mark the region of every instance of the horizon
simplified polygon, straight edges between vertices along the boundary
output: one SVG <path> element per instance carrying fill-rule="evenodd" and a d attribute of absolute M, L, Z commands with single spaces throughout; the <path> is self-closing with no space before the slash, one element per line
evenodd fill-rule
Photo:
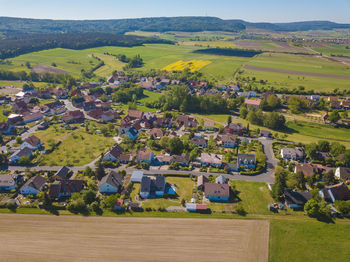
<path fill-rule="evenodd" d="M 155 17 L 157 16 L 143 17 L 134 17 L 116 18 L 112 18 L 90 19 L 60 19 L 44 18 L 24 17 L 8 16 L 4 16 L 0 15 L 0 18 L 4 18 L 23 19 L 44 20 L 59 21 L 100 21 L 117 20 L 138 19 L 159 18 L 170 18 L 191 17 L 200 17 L 217 18 L 228 21 L 231 20 L 241 20 L 245 22 L 252 23 L 269 23 L 274 24 L 293 23 L 314 22 L 331 22 L 341 24 L 350 24 L 350 22 L 338 22 L 331 20 L 306 20 L 284 21 L 278 21 L 274 22 L 266 21 L 253 21 L 247 20 L 240 18 L 228 18 L 226 19 L 215 16 L 196 16 L 192 15 L 184 16 L 161 16 Z"/>
<path fill-rule="evenodd" d="M 338 23 L 350 23 L 350 19 L 347 10 L 350 10 L 350 0 L 335 0 L 331 2 L 326 0 L 310 0 L 306 2 L 301 0 L 296 0 L 292 2 L 284 2 L 276 0 L 267 0 L 262 3 L 258 0 L 248 0 L 243 3 L 236 1 L 224 0 L 220 0 L 215 3 L 209 0 L 179 0 L 175 3 L 173 2 L 165 3 L 159 0 L 151 0 L 147 1 L 139 0 L 133 0 L 133 4 L 117 0 L 101 0 L 98 2 L 90 0 L 61 1 L 55 0 L 48 2 L 44 0 L 37 0 L 29 4 L 26 0 L 0 0 L 1 9 L 0 16 L 3 17 L 60 20 L 106 20 L 163 17 L 204 16 L 217 17 L 226 20 L 242 20 L 254 23 L 258 22 L 277 23 L 302 22 L 309 21 L 330 21 Z"/>

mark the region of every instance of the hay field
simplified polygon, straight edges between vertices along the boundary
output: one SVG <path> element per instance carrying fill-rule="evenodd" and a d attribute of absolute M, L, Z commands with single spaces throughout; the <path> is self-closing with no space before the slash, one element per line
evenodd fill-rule
<path fill-rule="evenodd" d="M 61 261 L 82 261 L 86 262 L 95 261 L 150 261 L 154 262 L 161 261 L 200 261 L 204 262 L 209 261 L 237 261 L 241 262 L 250 261 L 268 261 L 269 222 L 265 221 L 241 220 L 193 219 L 129 218 L 84 217 L 72 216 L 62 216 L 58 217 L 39 215 L 0 214 L 0 261 L 22 262 Z"/>

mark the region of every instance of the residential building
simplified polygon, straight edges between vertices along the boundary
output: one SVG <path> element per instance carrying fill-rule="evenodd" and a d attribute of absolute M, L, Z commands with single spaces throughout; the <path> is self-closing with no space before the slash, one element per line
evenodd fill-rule
<path fill-rule="evenodd" d="M 261 100 L 262 99 L 246 99 L 244 102 L 244 104 L 251 108 L 255 109 L 259 109 L 260 108 Z"/>
<path fill-rule="evenodd" d="M 68 177 L 71 171 L 67 166 L 63 166 L 60 170 L 56 172 L 56 174 L 52 177 L 57 180 L 64 179 L 68 179 Z"/>
<path fill-rule="evenodd" d="M 83 112 L 79 110 L 74 110 L 76 111 L 69 111 L 63 115 L 62 120 L 66 123 L 81 123 L 85 121 L 85 117 Z"/>
<path fill-rule="evenodd" d="M 29 158 L 31 157 L 33 152 L 30 148 L 26 147 L 24 148 L 16 151 L 10 156 L 9 160 L 10 158 L 11 163 L 17 163 L 21 158 L 25 156 Z"/>
<path fill-rule="evenodd" d="M 223 176 L 221 175 L 216 178 L 215 183 L 220 184 L 227 184 L 227 179 Z"/>
<path fill-rule="evenodd" d="M 346 180 L 350 180 L 350 168 L 340 167 L 338 167 L 335 172 L 335 176 L 337 179 Z"/>
<path fill-rule="evenodd" d="M 64 179 L 66 180 L 61 180 L 57 181 L 50 185 L 49 190 L 49 196 L 53 199 L 58 199 L 64 197 L 70 197 L 72 194 L 81 192 L 84 188 L 86 181 L 82 180 L 68 180 Z"/>
<path fill-rule="evenodd" d="M 35 195 L 37 194 L 42 190 L 45 185 L 47 181 L 45 178 L 39 175 L 38 175 L 31 178 L 21 187 L 20 192 L 23 195 Z"/>
<path fill-rule="evenodd" d="M 250 169 L 255 169 L 256 167 L 256 161 L 255 154 L 247 154 L 239 153 L 237 156 L 237 168 Z"/>
<path fill-rule="evenodd" d="M 163 130 L 159 128 L 154 128 L 150 130 L 148 134 L 149 136 L 154 138 L 155 139 L 161 139 L 164 135 L 165 134 Z"/>
<path fill-rule="evenodd" d="M 15 189 L 16 181 L 16 179 L 11 175 L 0 175 L 0 190 L 10 191 Z"/>
<path fill-rule="evenodd" d="M 205 183 L 204 188 L 204 196 L 212 202 L 227 202 L 229 201 L 230 193 L 230 189 L 228 184 L 227 184 Z"/>
<path fill-rule="evenodd" d="M 228 124 L 224 129 L 223 133 L 225 134 L 242 135 L 244 131 L 244 129 L 242 125 L 243 124 L 237 123 L 230 123 L 232 124 Z"/>
<path fill-rule="evenodd" d="M 206 166 L 210 166 L 218 168 L 222 166 L 222 155 L 216 154 L 206 153 L 202 153 L 201 156 L 201 165 Z"/>
<path fill-rule="evenodd" d="M 151 178 L 147 176 L 143 176 L 141 181 L 140 196 L 144 199 L 146 199 L 150 197 L 151 189 Z"/>
<path fill-rule="evenodd" d="M 295 167 L 294 172 L 295 174 L 301 172 L 303 173 L 305 177 L 310 177 L 315 174 L 320 174 L 322 173 L 322 169 L 321 169 L 316 165 L 310 163 L 306 163 L 304 164 L 300 164 Z"/>
<path fill-rule="evenodd" d="M 141 150 L 137 152 L 137 157 L 136 159 L 138 164 L 142 162 L 144 162 L 150 165 L 152 164 L 155 159 L 154 154 L 153 152 L 146 150 Z"/>
<path fill-rule="evenodd" d="M 295 161 L 299 160 L 303 160 L 305 154 L 303 149 L 301 148 L 288 148 L 286 147 L 281 149 L 281 157 L 284 159 L 291 160 L 295 160 Z"/>
<path fill-rule="evenodd" d="M 165 187 L 166 183 L 165 178 L 164 176 L 156 176 L 156 178 L 154 182 L 155 188 L 155 193 L 156 197 L 163 197 L 165 191 Z"/>
<path fill-rule="evenodd" d="M 23 115 L 23 123 L 25 124 L 29 123 L 43 119 L 43 117 L 44 117 L 42 113 L 38 112 L 34 113 L 30 113 L 26 114 Z"/>
<path fill-rule="evenodd" d="M 204 122 L 204 128 L 205 130 L 214 131 L 216 129 L 215 126 L 215 122 L 211 120 L 207 120 L 205 121 Z"/>
<path fill-rule="evenodd" d="M 109 152 L 104 155 L 104 161 L 107 161 L 116 162 L 120 160 L 120 157 L 124 150 L 123 149 L 123 148 L 118 145 L 115 145 Z"/>
<path fill-rule="evenodd" d="M 20 148 L 23 149 L 27 147 L 28 148 L 32 150 L 36 150 L 40 148 L 42 145 L 41 140 L 37 137 L 33 135 L 24 140 L 25 141 L 21 144 Z"/>
<path fill-rule="evenodd" d="M 103 194 L 114 194 L 119 192 L 122 187 L 123 183 L 123 178 L 121 174 L 113 171 L 111 171 L 111 172 L 102 178 L 99 184 L 98 188 L 100 193 Z"/>
<path fill-rule="evenodd" d="M 190 141 L 190 143 L 195 145 L 199 147 L 206 148 L 207 146 L 207 142 L 204 138 L 200 137 L 193 137 Z"/>
<path fill-rule="evenodd" d="M 294 191 L 290 189 L 285 189 L 284 192 L 285 205 L 292 209 L 298 209 L 303 207 L 307 201 L 311 199 L 312 197 L 310 193 L 306 191 L 307 192 L 304 192 Z"/>
<path fill-rule="evenodd" d="M 217 140 L 220 146 L 227 148 L 234 148 L 236 147 L 238 143 L 237 142 L 237 138 L 230 134 L 226 134 L 228 135 L 221 135 L 217 136 Z"/>
<path fill-rule="evenodd" d="M 272 138 L 273 136 L 271 132 L 266 130 L 261 130 L 260 132 L 260 136 L 268 138 Z"/>
<path fill-rule="evenodd" d="M 204 184 L 209 182 L 208 178 L 206 176 L 202 175 L 200 175 L 199 177 L 198 175 L 197 182 L 197 189 L 199 190 L 203 190 L 204 188 Z"/>
<path fill-rule="evenodd" d="M 133 171 L 131 176 L 130 181 L 133 183 L 141 183 L 142 179 L 144 175 L 144 172 L 142 171 Z"/>
<path fill-rule="evenodd" d="M 2 122 L 4 123 L 0 123 L 0 132 L 4 135 L 8 135 L 13 134 L 16 130 L 14 126 L 9 124 L 8 122 Z"/>
<path fill-rule="evenodd" d="M 182 126 L 186 128 L 196 128 L 198 127 L 198 123 L 196 119 L 187 115 L 179 115 L 176 121 L 178 126 L 180 127 Z"/>
<path fill-rule="evenodd" d="M 326 186 L 326 187 L 319 191 L 319 195 L 325 200 L 328 202 L 332 202 L 333 203 L 338 200 L 344 201 L 349 200 L 350 200 L 350 190 L 343 182 L 338 184 L 330 186 Z"/>

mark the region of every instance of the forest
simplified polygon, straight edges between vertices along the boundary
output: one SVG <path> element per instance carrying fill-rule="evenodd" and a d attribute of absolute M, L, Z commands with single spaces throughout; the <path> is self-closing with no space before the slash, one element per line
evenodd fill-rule
<path fill-rule="evenodd" d="M 103 46 L 121 46 L 126 47 L 137 46 L 148 43 L 166 43 L 171 44 L 172 42 L 165 40 L 154 38 L 149 38 L 137 36 L 118 35 L 102 33 L 67 33 L 63 34 L 15 34 L 7 38 L 0 41 L 0 59 L 4 59 L 14 57 L 22 54 L 54 48 L 58 48 L 77 49 L 77 50 Z"/>

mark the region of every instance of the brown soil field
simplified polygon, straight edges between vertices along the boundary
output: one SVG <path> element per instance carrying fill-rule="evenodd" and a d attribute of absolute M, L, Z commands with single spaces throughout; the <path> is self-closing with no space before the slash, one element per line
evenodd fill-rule
<path fill-rule="evenodd" d="M 0 91 L 0 95 L 12 95 L 16 94 L 22 90 L 23 89 L 12 87 L 3 87 L 5 88 L 1 88 Z"/>
<path fill-rule="evenodd" d="M 328 78 L 341 79 L 350 80 L 350 76 L 338 75 L 329 74 L 315 73 L 299 71 L 290 70 L 278 69 L 255 66 L 245 65 L 244 66 L 243 68 L 251 70 L 263 71 L 267 72 L 271 72 L 287 74 L 294 75 L 310 76 L 319 77 L 324 77 Z"/>
<path fill-rule="evenodd" d="M 0 261 L 40 262 L 45 261 L 55 262 L 78 261 L 88 262 L 93 261 L 130 261 L 134 262 L 143 261 L 169 261 L 190 262 L 200 261 L 204 262 L 209 261 L 221 262 L 234 261 L 244 262 L 249 261 L 268 261 L 269 221 L 207 219 L 140 218 L 130 217 L 121 218 L 36 215 L 0 214 Z"/>
<path fill-rule="evenodd" d="M 66 74 L 69 73 L 61 69 L 53 67 L 51 67 L 44 65 L 35 65 L 30 69 L 35 72 L 40 74 L 44 73 L 59 74 Z"/>

